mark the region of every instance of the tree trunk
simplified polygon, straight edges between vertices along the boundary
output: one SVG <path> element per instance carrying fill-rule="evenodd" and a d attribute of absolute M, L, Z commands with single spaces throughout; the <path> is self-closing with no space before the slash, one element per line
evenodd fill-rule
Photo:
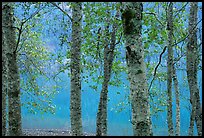
<path fill-rule="evenodd" d="M 167 110 L 168 108 L 167 116 L 168 130 L 169 136 L 172 136 L 173 134 L 173 129 L 172 112 L 172 75 L 173 59 L 173 50 L 172 46 L 173 30 L 173 4 L 171 1 L 168 7 L 168 11 L 167 14 L 168 12 L 167 22 L 168 38 L 168 55 L 167 68 L 168 66 L 167 71 L 167 87 L 168 101 Z"/>
<path fill-rule="evenodd" d="M 6 31 L 4 31 L 8 28 L 6 28 L 7 20 L 6 15 L 7 17 L 6 13 L 7 14 L 5 9 L 3 7 L 2 16 L 2 27 L 3 25 L 2 30 L 2 136 L 5 136 L 6 134 L 6 109 L 7 105 L 6 105 L 7 89 L 7 85 L 8 87 L 7 81 L 8 83 L 7 76 L 7 69 L 8 71 L 7 65 L 8 67 L 7 63 L 6 50 L 7 48 L 6 44 L 5 35 Z"/>
<path fill-rule="evenodd" d="M 73 136 L 81 136 L 82 134 L 82 126 L 81 107 L 81 89 L 80 70 L 80 65 L 81 47 L 81 33 L 82 29 L 81 25 L 82 17 L 82 4 L 79 2 L 75 3 L 73 3 L 72 12 L 72 37 L 71 56 L 71 88 L 70 105 L 70 109 L 71 127 L 71 131 Z"/>
<path fill-rule="evenodd" d="M 190 124 L 189 131 L 189 135 L 192 135 L 193 133 L 194 117 L 196 122 L 198 134 L 200 137 L 202 134 L 202 119 L 200 98 L 198 85 L 197 78 L 198 59 L 198 54 L 197 35 L 197 17 L 198 3 L 196 2 L 192 2 L 191 4 L 190 2 L 190 7 L 189 26 L 189 37 L 187 47 L 186 57 L 187 59 L 187 76 L 190 92 L 190 100 L 192 107 Z"/>
<path fill-rule="evenodd" d="M 17 63 L 17 59 L 16 48 L 17 44 L 16 43 L 16 37 L 14 25 L 15 19 L 14 21 L 13 10 L 13 3 L 5 3 L 3 6 L 3 11 L 5 16 L 3 16 L 3 20 L 5 21 L 5 27 L 4 27 L 6 48 L 6 56 L 8 60 L 8 92 L 9 112 L 9 135 L 12 136 L 18 136 L 22 135 L 21 120 L 21 111 L 20 92 L 20 81 Z"/>
<path fill-rule="evenodd" d="M 114 23 L 113 26 L 113 30 L 111 34 L 111 40 L 110 49 L 109 46 L 109 40 L 106 38 L 107 39 L 106 42 L 104 49 L 104 78 L 102 86 L 101 95 L 100 93 L 100 98 L 97 115 L 96 134 L 98 136 L 106 136 L 107 134 L 107 107 L 108 89 L 108 84 L 110 80 L 111 76 L 111 72 L 112 64 L 114 57 L 114 51 L 115 47 L 116 35 L 117 23 Z M 106 36 L 108 36 L 109 30 L 108 25 L 106 28 Z"/>
<path fill-rule="evenodd" d="M 172 68 L 173 66 L 173 78 L 175 91 L 176 99 L 176 136 L 180 136 L 180 97 L 179 94 L 180 96 L 178 85 L 178 80 L 176 74 L 176 70 L 173 64 Z"/>
<path fill-rule="evenodd" d="M 126 55 L 126 59 L 128 70 L 128 77 L 130 82 L 131 100 L 132 112 L 132 116 L 133 132 L 134 136 L 148 136 L 152 135 L 152 133 L 150 121 L 150 110 L 149 101 L 148 97 L 149 97 L 147 86 L 146 73 L 146 69 L 144 61 L 144 49 L 142 45 L 142 36 L 141 32 L 142 28 L 142 16 L 143 6 L 141 2 L 124 2 L 126 3 L 122 3 L 122 10 L 121 8 L 122 15 L 122 19 L 124 35 L 125 39 Z"/>

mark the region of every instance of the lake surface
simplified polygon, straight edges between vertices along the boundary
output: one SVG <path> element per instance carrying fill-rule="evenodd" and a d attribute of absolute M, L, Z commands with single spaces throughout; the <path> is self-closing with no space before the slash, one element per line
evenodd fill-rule
<path fill-rule="evenodd" d="M 55 115 L 46 113 L 42 115 L 40 114 L 33 115 L 33 114 L 27 112 L 28 109 L 22 108 L 22 115 L 23 119 L 22 120 L 23 128 L 29 129 L 33 128 L 34 129 L 70 129 L 70 113 L 69 109 L 70 95 L 70 79 L 64 74 L 60 74 L 63 81 L 60 85 L 63 86 L 59 91 L 61 91 L 56 96 L 54 100 L 54 104 L 56 105 L 57 109 Z M 129 121 L 131 114 L 129 106 L 125 106 L 127 107 L 119 113 L 112 109 L 115 108 L 118 103 L 124 100 L 124 96 L 128 94 L 127 90 L 123 87 L 116 87 L 110 86 L 108 95 L 110 99 L 108 103 L 108 135 L 114 136 L 119 135 L 129 136 L 133 135 L 131 123 Z M 83 131 L 90 133 L 96 133 L 96 116 L 98 105 L 100 92 L 96 92 L 92 89 L 91 89 L 87 83 L 82 83 L 82 90 L 83 88 L 82 97 L 82 115 Z M 165 136 L 168 135 L 168 131 L 167 124 L 166 120 L 167 114 L 166 112 L 157 113 L 158 117 L 154 116 L 152 118 L 154 135 L 161 135 Z M 188 109 L 184 108 L 183 105 L 187 105 L 189 103 L 181 99 L 181 135 L 187 135 L 188 128 L 189 124 L 190 113 Z M 186 88 L 182 87 L 184 88 L 180 89 L 181 93 L 186 95 L 186 97 L 189 97 L 189 93 Z M 175 127 L 175 102 L 173 105 L 173 113 L 174 129 Z M 180 74 L 178 79 L 181 80 L 182 78 L 182 74 Z M 119 91 L 122 94 L 115 94 Z M 174 101 L 176 96 L 173 96 Z M 127 85 L 128 83 L 127 79 L 126 81 Z M 201 80 L 201 77 L 198 78 Z M 202 90 L 202 87 L 199 88 Z"/>

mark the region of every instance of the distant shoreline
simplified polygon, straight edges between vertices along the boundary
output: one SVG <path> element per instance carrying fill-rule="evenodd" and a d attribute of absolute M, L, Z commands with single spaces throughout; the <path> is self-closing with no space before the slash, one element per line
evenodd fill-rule
<path fill-rule="evenodd" d="M 23 136 L 71 136 L 71 130 L 59 129 L 23 129 Z M 83 136 L 95 136 L 95 134 L 85 132 L 84 131 Z"/>

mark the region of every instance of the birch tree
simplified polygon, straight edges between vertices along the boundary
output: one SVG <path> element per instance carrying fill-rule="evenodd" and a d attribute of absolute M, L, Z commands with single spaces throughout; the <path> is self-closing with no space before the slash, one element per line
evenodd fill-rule
<path fill-rule="evenodd" d="M 146 69 L 144 61 L 144 49 L 142 45 L 142 36 L 141 32 L 142 28 L 142 18 L 143 4 L 140 2 L 125 2 L 127 3 L 122 3 L 122 10 L 121 8 L 122 15 L 122 19 L 124 35 L 125 40 L 126 54 L 126 59 L 128 70 L 128 78 L 130 82 L 131 101 L 132 115 L 133 132 L 134 136 L 147 136 L 152 135 L 151 129 L 150 118 L 150 110 L 148 97 L 149 97 L 147 86 L 146 73 Z"/>
<path fill-rule="evenodd" d="M 21 111 L 20 92 L 20 81 L 18 68 L 17 61 L 17 56 L 16 52 L 17 48 L 16 37 L 14 23 L 15 21 L 13 13 L 14 4 L 12 3 L 4 3 L 3 6 L 3 16 L 4 32 L 5 46 L 4 44 L 6 51 L 6 56 L 8 63 L 8 90 L 9 116 L 9 135 L 12 136 L 18 136 L 22 135 L 21 120 Z"/>
<path fill-rule="evenodd" d="M 114 56 L 114 52 L 116 40 L 117 23 L 115 22 L 112 27 L 111 40 L 109 40 L 107 36 L 109 36 L 109 25 L 110 25 L 109 23 L 107 27 L 106 25 L 105 33 L 106 31 L 106 42 L 104 45 L 104 65 L 103 69 L 104 67 L 103 73 L 104 71 L 104 78 L 102 86 L 102 89 L 100 95 L 100 99 L 98 107 L 97 118 L 97 123 L 96 135 L 101 136 L 106 136 L 107 134 L 107 107 L 108 89 L 108 84 L 110 80 L 111 76 L 111 70 L 113 62 Z M 110 46 L 109 45 L 109 41 L 111 41 Z M 116 16 L 120 16 L 118 14 L 118 12 Z"/>
<path fill-rule="evenodd" d="M 173 64 L 172 68 L 173 66 L 173 74 L 172 78 L 173 76 L 174 85 L 176 100 L 176 136 L 180 136 L 180 95 L 178 85 L 178 80 L 176 74 L 176 70 Z"/>
<path fill-rule="evenodd" d="M 198 132 L 198 135 L 201 136 L 202 134 L 202 118 L 199 91 L 197 77 L 198 59 L 198 54 L 197 35 L 197 19 L 198 3 L 196 2 L 192 2 L 191 4 L 190 2 L 190 7 L 189 26 L 189 37 L 187 46 L 186 57 L 187 76 L 190 91 L 190 95 L 191 109 L 191 113 L 189 131 L 189 135 L 192 136 L 193 134 L 194 125 L 194 121 L 196 121 L 197 128 Z"/>
<path fill-rule="evenodd" d="M 173 72 L 172 74 L 173 69 L 172 71 L 173 61 L 173 50 L 172 46 L 173 34 L 173 18 L 172 20 L 173 14 L 173 4 L 171 1 L 168 7 L 168 11 L 167 14 L 168 12 L 167 22 L 168 38 L 168 46 L 167 48 L 168 52 L 167 69 L 167 89 L 168 99 L 167 110 L 168 108 L 167 116 L 168 130 L 169 136 L 172 136 L 173 134 L 173 130 L 172 113 L 172 76 Z"/>
<path fill-rule="evenodd" d="M 71 65 L 70 63 L 71 71 L 71 82 L 70 109 L 71 131 L 73 136 L 81 136 L 82 134 L 82 127 L 81 108 L 81 89 L 80 70 L 80 60 L 81 52 L 80 54 L 81 46 L 81 35 L 82 27 L 81 29 L 82 11 L 82 3 L 78 2 L 72 4 L 72 36 L 71 55 Z"/>

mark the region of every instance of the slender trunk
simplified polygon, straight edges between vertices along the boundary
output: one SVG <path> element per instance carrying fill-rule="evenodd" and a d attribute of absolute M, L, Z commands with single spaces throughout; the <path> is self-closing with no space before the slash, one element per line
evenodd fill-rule
<path fill-rule="evenodd" d="M 17 45 L 16 42 L 16 37 L 14 25 L 15 19 L 14 21 L 13 10 L 13 3 L 5 3 L 3 6 L 3 11 L 5 16 L 3 16 L 5 23 L 5 28 L 4 26 L 6 45 L 6 50 L 7 54 L 6 54 L 8 61 L 8 92 L 9 112 L 9 135 L 12 136 L 18 136 L 22 135 L 21 120 L 21 111 L 20 92 L 20 81 L 17 63 L 17 57 L 15 50 Z"/>
<path fill-rule="evenodd" d="M 190 100 L 192 107 L 189 130 L 189 135 L 192 135 L 193 131 L 194 120 L 195 118 L 198 134 L 200 137 L 202 134 L 202 119 L 200 98 L 198 85 L 197 78 L 198 59 L 198 54 L 197 35 L 197 17 L 198 3 L 196 2 L 192 2 L 191 4 L 190 2 L 190 7 L 189 26 L 189 37 L 187 47 L 186 57 L 187 59 L 187 76 L 190 92 Z"/>
<path fill-rule="evenodd" d="M 71 56 L 71 88 L 70 105 L 71 131 L 73 136 L 81 136 L 82 134 L 82 126 L 81 107 L 81 89 L 80 70 L 80 65 L 81 47 L 81 33 L 82 27 L 81 29 L 82 11 L 82 4 L 78 2 L 77 3 L 73 3 L 72 14 L 72 20 L 73 18 L 72 25 L 72 37 Z"/>
<path fill-rule="evenodd" d="M 142 18 L 143 4 L 140 2 L 124 2 L 126 3 L 122 3 L 122 18 L 124 35 L 126 42 L 125 40 L 126 54 L 126 59 L 128 70 L 128 76 L 130 83 L 131 98 L 132 114 L 133 134 L 136 136 L 148 136 L 152 135 L 152 133 L 150 121 L 150 110 L 149 101 L 148 97 L 149 97 L 147 86 L 146 73 L 146 69 L 144 61 L 144 49 L 142 45 L 142 36 L 141 32 L 142 28 Z"/>
<path fill-rule="evenodd" d="M 108 88 L 108 84 L 106 79 L 104 79 L 104 80 L 100 96 L 100 99 L 98 108 L 97 117 L 96 132 L 96 136 L 106 136 L 107 134 L 107 100 Z"/>
<path fill-rule="evenodd" d="M 115 22 L 113 25 L 113 30 L 111 34 L 111 41 L 110 48 L 108 47 L 109 43 L 108 39 L 107 38 L 106 43 L 104 49 L 104 78 L 102 86 L 101 95 L 100 93 L 100 98 L 97 115 L 96 135 L 99 136 L 106 136 L 107 134 L 107 107 L 108 89 L 108 84 L 110 80 L 111 76 L 111 72 L 112 64 L 114 57 L 114 53 L 116 37 L 116 31 L 117 25 Z M 108 33 L 109 29 L 110 28 L 106 27 L 106 33 L 108 37 Z"/>
<path fill-rule="evenodd" d="M 173 78 L 175 91 L 176 99 L 176 136 L 180 136 L 180 95 L 179 97 L 180 93 L 179 95 L 178 80 L 176 74 L 176 70 L 173 64 L 172 68 L 173 66 Z"/>
<path fill-rule="evenodd" d="M 104 78 L 102 86 L 102 89 L 100 95 L 100 99 L 98 107 L 96 127 L 96 135 L 99 136 L 106 136 L 107 134 L 107 105 L 108 89 L 108 83 L 110 79 L 109 69 L 109 65 L 107 59 L 108 55 L 107 54 L 108 45 L 109 43 L 107 38 L 106 38 L 104 50 Z M 107 37 L 109 29 L 108 26 L 110 25 L 108 25 L 105 30 L 106 34 Z"/>
<path fill-rule="evenodd" d="M 194 128 L 195 114 L 195 109 L 192 109 L 190 117 L 190 122 L 188 135 L 191 136 L 193 136 Z M 192 106 L 195 106 L 193 103 Z"/>
<path fill-rule="evenodd" d="M 173 14 L 173 4 L 171 1 L 168 7 L 168 13 L 167 22 L 168 38 L 168 55 L 167 68 L 168 66 L 167 71 L 167 88 L 168 100 L 168 104 L 167 108 L 168 108 L 167 116 L 168 130 L 169 136 L 172 136 L 173 134 L 173 128 L 172 111 L 172 74 L 173 58 L 173 50 L 172 46 L 173 30 L 173 18 L 172 20 Z"/>
<path fill-rule="evenodd" d="M 198 87 L 197 87 L 195 95 L 196 103 L 196 114 L 195 118 L 198 134 L 198 136 L 202 136 L 202 114 L 201 110 L 202 110 L 200 99 L 199 91 Z"/>

